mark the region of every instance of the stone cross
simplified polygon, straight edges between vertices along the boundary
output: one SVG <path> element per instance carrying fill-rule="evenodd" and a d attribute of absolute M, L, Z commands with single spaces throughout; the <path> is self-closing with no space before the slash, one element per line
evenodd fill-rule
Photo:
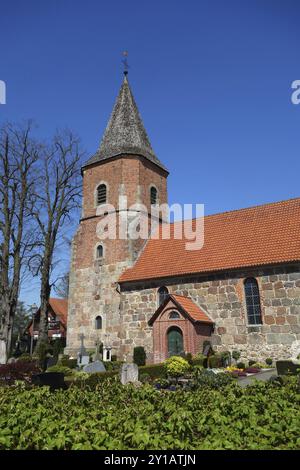
<path fill-rule="evenodd" d="M 79 352 L 80 357 L 81 357 L 86 354 L 86 350 L 84 346 L 84 339 L 85 337 L 83 333 L 82 332 L 79 336 L 79 338 L 81 342 L 81 344 Z"/>

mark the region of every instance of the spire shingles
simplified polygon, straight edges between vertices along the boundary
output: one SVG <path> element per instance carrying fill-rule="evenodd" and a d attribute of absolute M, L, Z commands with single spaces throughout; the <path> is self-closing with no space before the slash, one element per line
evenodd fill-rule
<path fill-rule="evenodd" d="M 124 80 L 105 131 L 99 148 L 94 156 L 88 160 L 84 166 L 87 166 L 122 154 L 139 155 L 143 156 L 161 168 L 167 171 L 163 164 L 159 160 L 154 153 L 145 129 L 136 104 L 127 79 L 126 74 Z"/>

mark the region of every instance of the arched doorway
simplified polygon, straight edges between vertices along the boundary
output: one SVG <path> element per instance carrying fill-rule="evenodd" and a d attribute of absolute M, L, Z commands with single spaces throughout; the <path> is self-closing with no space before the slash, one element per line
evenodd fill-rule
<path fill-rule="evenodd" d="M 183 337 L 182 332 L 179 328 L 174 326 L 169 329 L 167 335 L 168 357 L 176 355 L 180 355 L 184 352 L 183 343 Z"/>

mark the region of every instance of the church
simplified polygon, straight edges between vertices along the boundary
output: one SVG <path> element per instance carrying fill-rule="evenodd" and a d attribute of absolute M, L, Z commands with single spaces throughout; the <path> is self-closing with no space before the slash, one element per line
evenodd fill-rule
<path fill-rule="evenodd" d="M 105 216 L 114 213 L 117 226 L 128 209 L 120 208 L 119 201 L 126 196 L 128 206 L 136 208 L 130 211 L 130 217 L 136 216 L 143 206 L 144 217 L 151 218 L 151 207 L 168 203 L 167 188 L 168 170 L 154 153 L 138 110 L 125 72 L 123 81 L 109 121 L 98 150 L 82 167 L 83 195 L 81 219 L 72 244 L 66 353 L 76 355 L 80 347 L 80 336 L 84 335 L 84 347 L 95 350 L 96 341 L 104 343 L 106 351 L 123 361 L 131 362 L 135 346 L 145 347 L 148 363 L 158 363 L 175 354 L 202 352 L 204 343 L 209 341 L 215 351 L 240 351 L 242 359 L 262 360 L 267 357 L 278 359 L 289 357 L 292 343 L 300 338 L 300 198 L 204 216 L 204 244 L 200 250 L 186 250 L 186 239 L 178 239 L 175 235 L 176 222 L 170 223 L 160 215 L 156 237 L 149 236 L 152 229 L 150 223 L 148 239 L 133 239 L 121 237 L 100 237 L 98 227 Z M 161 236 L 161 228 L 167 224 L 171 233 L 168 240 Z"/>

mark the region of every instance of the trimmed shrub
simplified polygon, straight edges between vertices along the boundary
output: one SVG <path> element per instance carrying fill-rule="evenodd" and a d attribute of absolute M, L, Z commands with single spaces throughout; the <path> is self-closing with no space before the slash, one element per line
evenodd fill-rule
<path fill-rule="evenodd" d="M 201 353 L 199 353 L 193 357 L 192 362 L 192 366 L 194 366 L 198 365 L 206 368 L 207 367 L 207 363 L 208 357 Z"/>
<path fill-rule="evenodd" d="M 104 362 L 105 367 L 107 371 L 119 371 L 123 363 L 122 361 L 118 361 L 112 362 L 106 361 L 108 362 Z"/>
<path fill-rule="evenodd" d="M 161 364 L 151 364 L 139 367 L 139 374 L 147 374 L 153 379 L 161 377 L 166 377 L 166 371 L 163 363 L 159 363 Z"/>
<path fill-rule="evenodd" d="M 254 362 L 256 363 L 252 364 L 252 367 L 260 369 L 265 368 L 265 364 L 264 364 L 260 362 Z"/>
<path fill-rule="evenodd" d="M 195 371 L 194 378 L 192 386 L 192 389 L 203 387 L 218 389 L 228 385 L 233 382 L 233 378 L 231 374 L 225 373 L 220 373 L 216 374 L 211 371 L 202 369 Z"/>
<path fill-rule="evenodd" d="M 238 362 L 237 364 L 237 368 L 240 369 L 245 369 L 246 367 L 245 363 L 243 362 Z"/>
<path fill-rule="evenodd" d="M 32 382 L 32 376 L 37 373 L 42 372 L 41 371 L 36 362 L 20 361 L 8 364 L 0 365 L 0 385 L 12 385 L 15 381 L 19 380 L 31 384 Z"/>
<path fill-rule="evenodd" d="M 48 368 L 46 372 L 57 372 L 62 373 L 66 376 L 70 376 L 74 374 L 74 370 L 66 366 L 60 365 L 57 364 L 57 365 L 52 366 Z"/>
<path fill-rule="evenodd" d="M 144 366 L 146 362 L 146 353 L 144 347 L 140 346 L 138 346 L 134 348 L 133 357 L 133 362 L 139 366 Z"/>
<path fill-rule="evenodd" d="M 273 359 L 269 357 L 268 359 L 267 357 L 265 361 L 268 366 L 271 366 L 273 362 Z"/>
<path fill-rule="evenodd" d="M 77 377 L 78 378 L 71 378 L 65 382 L 71 387 L 74 386 L 82 388 L 86 388 L 92 390 L 96 390 L 97 386 L 110 379 L 114 379 L 117 380 L 118 378 L 118 372 L 114 371 L 109 371 L 111 372 L 100 372 L 88 374 L 89 376 L 88 378 L 84 378 L 82 379 Z"/>
<path fill-rule="evenodd" d="M 240 358 L 241 354 L 238 350 L 234 350 L 232 353 L 232 358 L 236 360 L 237 362 L 239 358 Z"/>
<path fill-rule="evenodd" d="M 252 367 L 254 363 L 255 365 L 256 361 L 255 360 L 251 360 L 251 358 L 248 362 L 249 367 Z"/>
<path fill-rule="evenodd" d="M 190 365 L 185 359 L 179 356 L 172 356 L 166 360 L 164 365 L 167 373 L 170 376 L 176 378 L 182 376 L 189 371 L 191 366 Z"/>
<path fill-rule="evenodd" d="M 139 378 L 140 382 L 145 383 L 152 381 L 151 380 L 151 378 L 149 374 L 148 373 L 145 373 L 141 374 Z"/>
<path fill-rule="evenodd" d="M 186 353 L 188 354 L 185 354 L 182 356 L 191 366 L 193 362 L 193 358 L 191 353 Z"/>
<path fill-rule="evenodd" d="M 72 359 L 70 359 L 68 355 L 65 355 L 59 360 L 58 365 L 67 367 L 71 369 L 75 369 L 77 366 L 77 360 L 76 358 Z"/>
<path fill-rule="evenodd" d="M 227 367 L 231 362 L 231 352 L 229 351 L 224 351 L 220 353 L 220 355 L 222 363 L 222 367 Z"/>
<path fill-rule="evenodd" d="M 215 354 L 211 356 L 209 356 L 208 361 L 208 367 L 211 368 L 218 368 L 222 367 L 223 364 L 221 355 L 219 354 Z"/>
<path fill-rule="evenodd" d="M 32 356 L 28 353 L 24 353 L 22 354 L 21 354 L 17 360 L 17 362 L 34 362 Z"/>

